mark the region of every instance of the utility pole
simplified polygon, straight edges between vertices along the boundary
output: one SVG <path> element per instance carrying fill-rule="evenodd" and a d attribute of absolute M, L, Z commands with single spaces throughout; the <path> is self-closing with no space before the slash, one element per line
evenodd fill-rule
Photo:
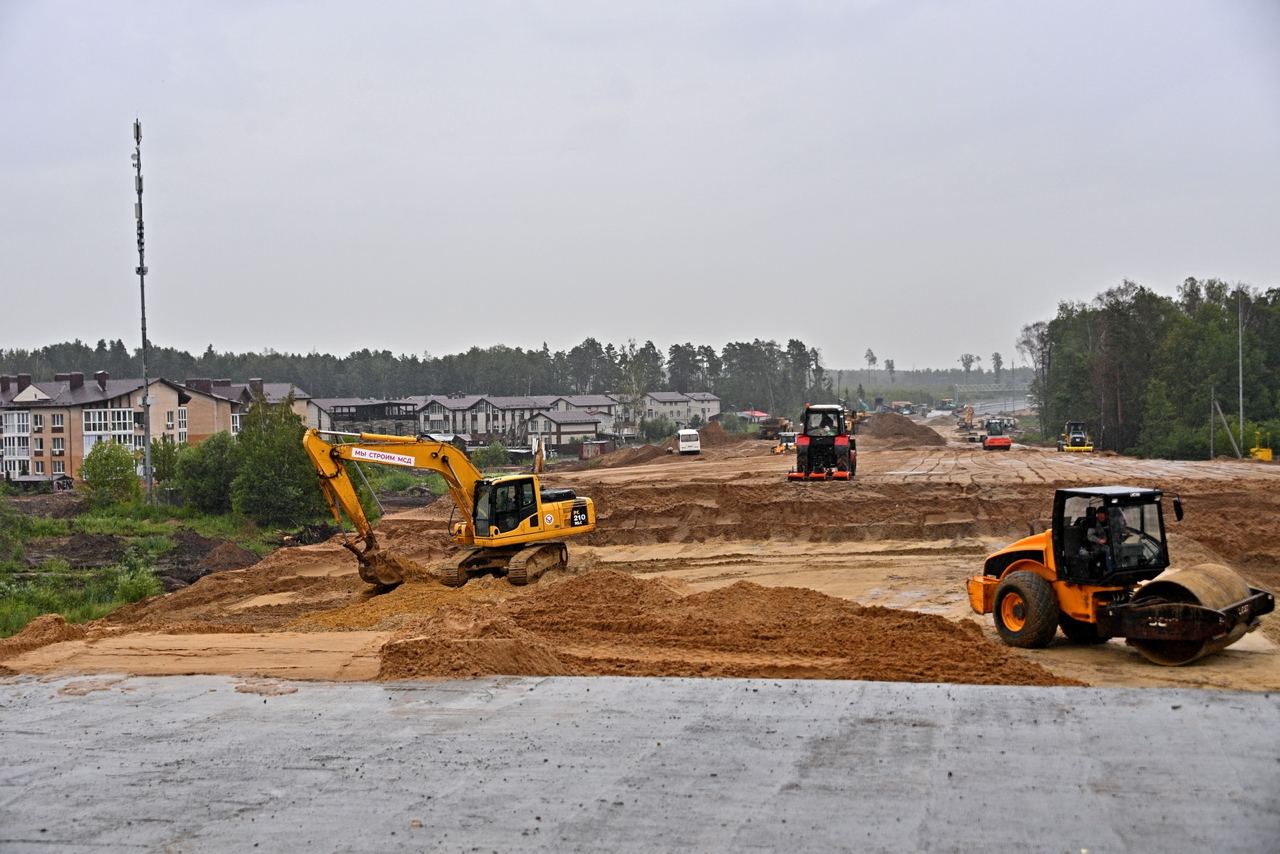
<path fill-rule="evenodd" d="M 1238 404 L 1240 439 L 1241 446 L 1244 446 L 1244 421 L 1243 398 L 1243 286 L 1239 286 L 1237 293 L 1238 297 L 1238 389 L 1239 399 Z"/>
<path fill-rule="evenodd" d="M 147 504 L 153 501 L 153 480 L 150 407 L 151 403 L 147 365 L 148 343 L 145 308 L 145 277 L 148 271 L 145 263 L 143 207 L 143 184 L 140 147 L 142 135 L 140 120 L 136 119 L 133 125 L 135 148 L 132 158 L 135 174 L 135 185 L 137 197 L 135 211 L 138 257 L 136 272 L 139 278 L 141 306 L 142 363 L 143 385 L 142 397 L 144 442 L 144 479 Z"/>
<path fill-rule="evenodd" d="M 1215 438 L 1216 428 L 1213 420 L 1214 410 L 1214 402 L 1216 399 L 1216 388 L 1211 384 L 1210 402 L 1209 411 L 1209 459 L 1212 461 L 1215 455 Z"/>

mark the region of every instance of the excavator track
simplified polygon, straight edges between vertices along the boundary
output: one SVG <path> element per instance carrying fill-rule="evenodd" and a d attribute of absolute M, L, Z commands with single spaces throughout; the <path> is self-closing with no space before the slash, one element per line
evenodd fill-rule
<path fill-rule="evenodd" d="M 521 586 L 536 580 L 549 570 L 568 568 L 568 553 L 566 545 L 561 542 L 547 542 L 533 545 L 522 549 L 511 557 L 507 565 L 507 579 L 512 585 Z"/>

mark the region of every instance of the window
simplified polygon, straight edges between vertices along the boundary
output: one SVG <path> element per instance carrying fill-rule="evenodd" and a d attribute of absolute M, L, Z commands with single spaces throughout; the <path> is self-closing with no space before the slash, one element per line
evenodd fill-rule
<path fill-rule="evenodd" d="M 44 450 L 44 440 L 40 437 L 33 438 L 33 452 L 37 454 L 43 454 Z"/>
<path fill-rule="evenodd" d="M 110 410 L 112 432 L 124 432 L 133 433 L 134 427 L 133 410 L 123 409 Z"/>
<path fill-rule="evenodd" d="M 45 466 L 43 461 L 36 461 L 34 464 L 34 473 L 37 475 L 41 475 L 45 474 Z"/>
<path fill-rule="evenodd" d="M 4 413 L 3 418 L 3 427 L 2 432 L 9 434 L 26 434 L 30 432 L 30 413 L 26 411 L 12 411 Z"/>
<path fill-rule="evenodd" d="M 83 424 L 85 433 L 103 433 L 108 432 L 108 410 L 89 410 L 87 409 L 83 411 Z"/>
<path fill-rule="evenodd" d="M 64 414 L 60 413 L 55 413 L 51 415 L 51 429 L 56 432 L 62 431 L 64 427 Z"/>
<path fill-rule="evenodd" d="M 165 430 L 174 430 L 175 425 L 174 411 L 170 410 L 165 412 Z"/>
<path fill-rule="evenodd" d="M 241 429 L 241 414 L 231 414 L 231 431 L 232 435 L 237 435 Z"/>
<path fill-rule="evenodd" d="M 52 456 L 63 456 L 65 452 L 65 439 L 62 437 L 52 437 Z"/>
<path fill-rule="evenodd" d="M 52 462 L 52 474 L 65 474 L 65 463 L 59 459 Z"/>
<path fill-rule="evenodd" d="M 31 432 L 39 432 L 43 430 L 43 415 L 39 413 L 31 414 Z"/>
<path fill-rule="evenodd" d="M 178 433 L 177 440 L 179 444 L 185 444 L 188 439 L 188 409 L 181 406 L 178 410 Z"/>

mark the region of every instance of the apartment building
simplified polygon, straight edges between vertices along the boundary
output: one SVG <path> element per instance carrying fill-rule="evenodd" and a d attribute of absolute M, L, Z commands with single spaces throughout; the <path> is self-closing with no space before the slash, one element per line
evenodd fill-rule
<path fill-rule="evenodd" d="M 253 378 L 244 383 L 236 383 L 229 379 L 188 378 L 183 385 L 200 392 L 234 401 L 238 404 L 237 413 L 247 411 L 258 397 L 271 404 L 277 404 L 292 397 L 291 408 L 307 426 L 322 429 L 332 429 L 332 424 L 327 412 L 314 401 L 309 394 L 291 383 L 264 382 L 261 378 Z M 239 430 L 239 418 L 230 431 L 237 434 Z"/>
<path fill-rule="evenodd" d="M 30 375 L 0 376 L 0 469 L 9 480 L 40 482 L 77 476 L 85 456 L 97 442 L 110 441 L 140 450 L 144 447 L 143 380 L 138 379 L 112 379 L 107 372 L 97 372 L 88 382 L 82 372 L 58 373 L 52 382 L 32 382 Z M 217 432 L 232 429 L 240 408 L 238 402 L 157 377 L 146 385 L 151 399 L 150 424 L 152 438 L 168 437 L 179 444 L 196 443 Z"/>

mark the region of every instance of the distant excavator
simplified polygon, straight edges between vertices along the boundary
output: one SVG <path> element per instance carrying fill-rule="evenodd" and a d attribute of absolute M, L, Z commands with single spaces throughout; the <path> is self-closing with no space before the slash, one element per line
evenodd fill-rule
<path fill-rule="evenodd" d="M 356 528 L 356 536 L 341 543 L 357 557 L 361 579 L 382 587 L 398 585 L 417 568 L 414 562 L 380 547 L 347 471 L 346 462 L 365 462 L 435 471 L 442 476 L 462 520 L 452 524 L 451 536 L 464 550 L 442 570 L 441 581 L 447 586 L 460 587 L 471 573 L 490 572 L 505 576 L 513 585 L 524 585 L 550 570 L 568 567 L 568 550 L 562 539 L 595 531 L 596 511 L 590 498 L 577 496 L 572 489 L 544 489 L 537 474 L 527 473 L 486 479 L 462 450 L 448 443 L 411 437 L 363 433 L 342 433 L 309 429 L 303 437 L 303 446 L 315 466 L 326 502 L 340 526 L 346 517 Z M 534 456 L 534 471 L 541 471 L 542 451 L 539 443 Z M 321 435 L 352 439 L 331 444 Z"/>

